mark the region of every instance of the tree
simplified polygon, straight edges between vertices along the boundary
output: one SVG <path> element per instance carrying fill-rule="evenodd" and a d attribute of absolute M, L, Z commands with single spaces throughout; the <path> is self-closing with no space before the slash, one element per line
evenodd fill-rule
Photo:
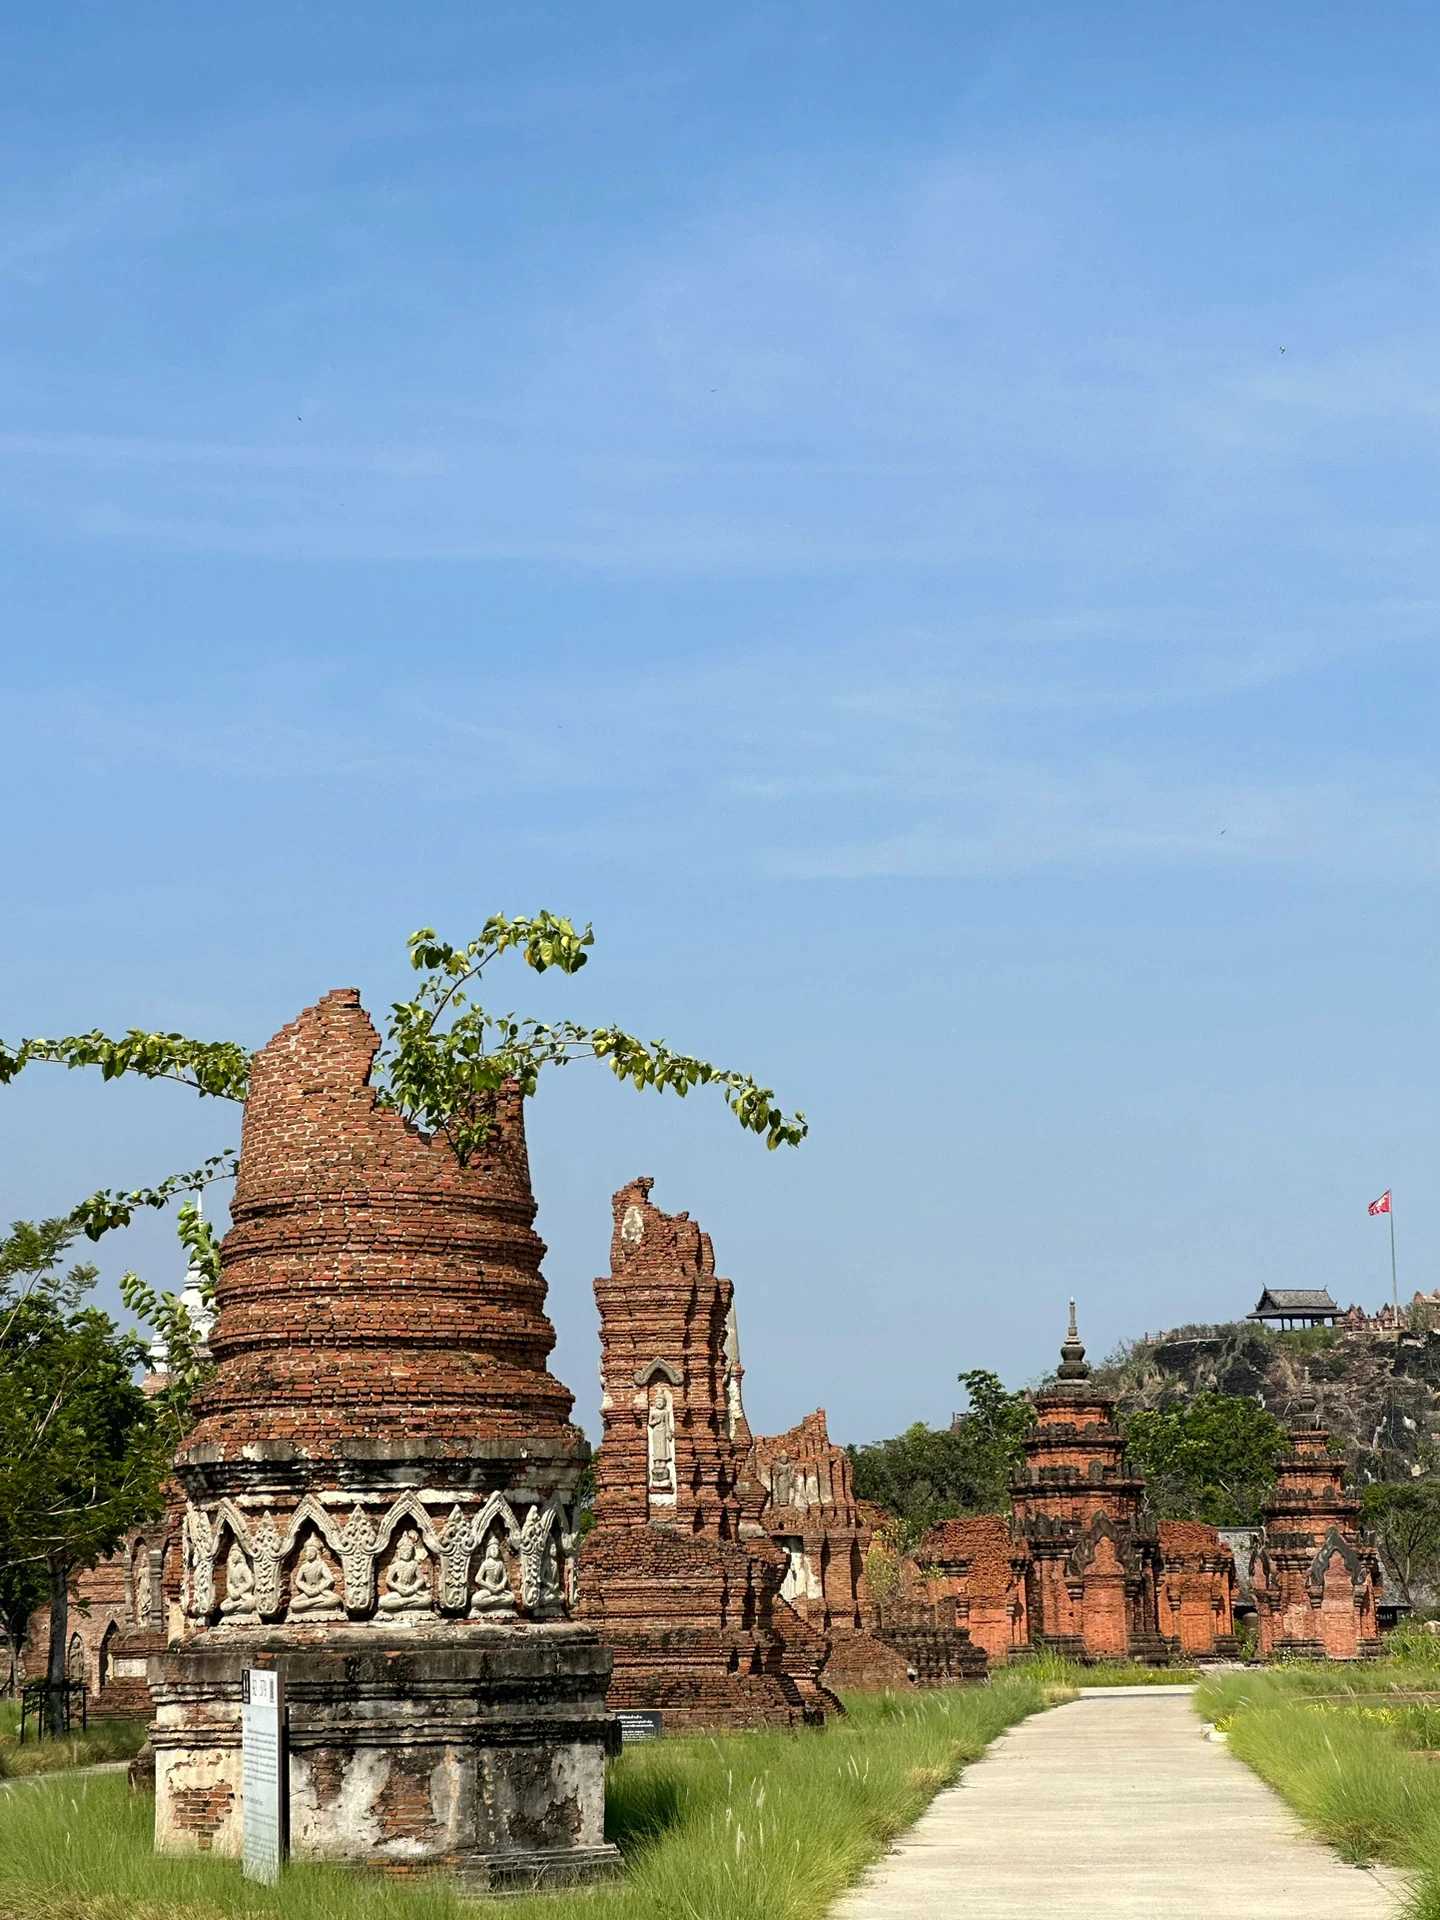
<path fill-rule="evenodd" d="M 42 1580 L 50 1611 L 47 1675 L 53 1686 L 65 1680 L 70 1577 L 115 1549 L 130 1527 L 156 1510 L 164 1462 L 153 1413 L 133 1376 L 144 1354 L 137 1339 L 120 1334 L 107 1315 L 79 1304 L 96 1273 L 91 1265 L 64 1266 L 65 1253 L 79 1230 L 70 1222 L 16 1223 L 0 1246 L 0 1594 L 16 1612 Z M 61 1710 L 58 1696 L 51 1701 L 52 1727 L 58 1729 Z"/>
<path fill-rule="evenodd" d="M 1417 1589 L 1440 1587 L 1440 1482 L 1429 1477 L 1395 1482 L 1377 1482 L 1366 1485 L 1361 1494 L 1363 1516 L 1380 1549 L 1386 1568 L 1395 1575 L 1405 1604 L 1414 1606 Z"/>
<path fill-rule="evenodd" d="M 1173 1408 L 1136 1410 L 1121 1421 L 1127 1450 L 1134 1467 L 1146 1480 L 1151 1503 L 1160 1517 L 1193 1519 L 1220 1526 L 1255 1525 L 1288 1445 L 1284 1425 L 1251 1398 L 1213 1393 L 1201 1393 Z"/>
<path fill-rule="evenodd" d="M 378 1101 L 445 1140 L 463 1166 L 490 1136 L 496 1091 L 509 1083 L 532 1095 L 542 1072 L 588 1058 L 604 1061 L 620 1080 L 685 1097 L 696 1086 L 716 1086 L 741 1126 L 764 1137 L 768 1148 L 800 1144 L 809 1129 L 802 1113 L 787 1116 L 754 1077 L 677 1051 L 663 1041 L 643 1041 L 615 1026 L 590 1027 L 489 1012 L 471 998 L 475 982 L 499 956 L 514 949 L 536 973 L 553 968 L 571 976 L 586 966 L 594 932 L 544 910 L 532 916 L 491 916 L 475 939 L 456 947 L 423 927 L 407 941 L 410 963 L 424 977 L 413 1000 L 396 1002 L 371 1075 Z M 127 1074 L 178 1081 L 205 1097 L 245 1100 L 251 1056 L 239 1043 L 199 1041 L 178 1033 L 131 1029 L 117 1039 L 96 1030 L 55 1040 L 34 1036 L 0 1048 L 0 1086 L 37 1062 L 97 1069 L 107 1081 Z M 130 1221 L 141 1207 L 165 1207 L 175 1196 L 234 1174 L 234 1151 L 213 1156 L 201 1168 L 168 1176 L 152 1187 L 97 1192 L 75 1210 L 74 1218 L 92 1240 Z"/>
<path fill-rule="evenodd" d="M 1034 1415 L 1024 1394 L 1009 1392 L 994 1373 L 976 1369 L 960 1376 L 970 1395 L 970 1409 L 950 1429 L 933 1429 L 919 1422 L 892 1439 L 847 1449 L 854 1466 L 857 1497 L 883 1505 L 899 1519 L 902 1545 L 907 1549 L 938 1522 L 962 1513 L 1004 1511 L 1008 1502 L 1008 1488 L 1021 1456 L 1021 1443 Z"/>
<path fill-rule="evenodd" d="M 1008 1491 L 1023 1458 L 1023 1443 L 1034 1422 L 1034 1408 L 1025 1393 L 1008 1391 L 994 1372 L 974 1368 L 958 1376 L 968 1395 L 969 1409 L 961 1418 L 958 1430 L 971 1449 L 976 1484 L 982 1491 L 981 1510 L 1004 1511 L 1008 1504 Z"/>

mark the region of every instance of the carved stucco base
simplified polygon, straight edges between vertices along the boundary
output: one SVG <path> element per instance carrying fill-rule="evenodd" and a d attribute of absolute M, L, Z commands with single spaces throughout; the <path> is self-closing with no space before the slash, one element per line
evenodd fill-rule
<path fill-rule="evenodd" d="M 603 1765 L 614 1735 L 604 1702 L 611 1660 L 592 1629 L 547 1623 L 440 1637 L 351 1630 L 334 1646 L 297 1646 L 281 1632 L 209 1646 L 197 1641 L 170 1651 L 155 1699 L 156 1835 L 159 1851 L 237 1856 L 243 1843 L 240 1678 L 248 1665 L 275 1665 L 286 1682 L 292 1853 L 298 1858 L 402 1868 L 439 1867 L 459 1875 L 476 1890 L 581 1878 L 613 1868 L 619 1856 L 604 1841 Z"/>

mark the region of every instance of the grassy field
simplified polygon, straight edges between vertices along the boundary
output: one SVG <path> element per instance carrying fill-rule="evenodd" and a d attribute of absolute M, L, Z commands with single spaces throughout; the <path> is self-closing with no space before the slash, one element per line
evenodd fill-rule
<path fill-rule="evenodd" d="M 1440 1649 L 1433 1640 L 1396 1640 L 1395 1659 L 1361 1665 L 1300 1665 L 1219 1675 L 1203 1683 L 1194 1698 L 1197 1710 L 1227 1733 L 1232 1750 L 1289 1801 L 1306 1823 L 1351 1862 L 1391 1864 L 1415 1876 L 1408 1911 L 1414 1920 L 1440 1920 L 1440 1767 L 1433 1756 L 1440 1745 L 1440 1705 L 1398 1697 L 1440 1690 Z"/>
<path fill-rule="evenodd" d="M 852 1696 L 849 1716 L 821 1733 L 759 1734 L 668 1740 L 627 1751 L 610 1769 L 607 1827 L 626 1857 L 623 1877 L 587 1892 L 509 1899 L 493 1908 L 505 1920 L 816 1920 L 839 1893 L 1002 1730 L 1044 1705 L 1047 1690 L 1028 1674 L 1002 1675 L 989 1685 L 905 1696 Z M 297 1920 L 473 1920 L 478 1904 L 453 1897 L 442 1883 L 389 1882 L 316 1867 L 293 1866 L 275 1892 L 249 1885 L 228 1862 L 158 1861 L 151 1850 L 152 1801 L 130 1795 L 123 1777 L 106 1775 L 11 1789 L 0 1812 L 0 1916 L 7 1920 L 217 1920 L 236 1914 L 282 1915 Z"/>
<path fill-rule="evenodd" d="M 85 1734 L 54 1739 L 36 1740 L 30 1731 L 23 1746 L 18 1743 L 19 1708 L 15 1702 L 0 1702 L 0 1780 L 53 1772 L 106 1761 L 130 1759 L 138 1750 L 146 1732 L 143 1724 L 124 1720 L 92 1720 Z"/>

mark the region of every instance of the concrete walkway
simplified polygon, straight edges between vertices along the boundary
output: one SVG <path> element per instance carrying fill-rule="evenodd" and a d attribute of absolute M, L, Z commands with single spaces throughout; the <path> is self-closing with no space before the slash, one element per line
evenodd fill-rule
<path fill-rule="evenodd" d="M 1309 1913 L 1327 1920 L 1393 1920 L 1401 1911 L 1402 1877 L 1383 1870 L 1357 1870 L 1307 1834 L 1285 1804 L 1221 1743 L 1208 1741 L 1184 1688 L 1161 1687 L 1097 1693 L 1035 1716 L 1003 1736 L 832 1911 L 832 1920 L 1032 1920 L 1051 1912 L 1069 1920 L 1221 1914 L 1228 1920 L 1278 1920 Z"/>

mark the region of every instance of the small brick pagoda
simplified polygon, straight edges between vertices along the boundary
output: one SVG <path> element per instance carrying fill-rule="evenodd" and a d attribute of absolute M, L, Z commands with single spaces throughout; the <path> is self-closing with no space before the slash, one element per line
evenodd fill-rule
<path fill-rule="evenodd" d="M 782 1435 L 754 1438 L 746 1462 L 743 1486 L 759 1493 L 759 1528 L 787 1558 L 782 1596 L 806 1622 L 830 1639 L 831 1651 L 824 1675 L 830 1687 L 904 1687 L 908 1681 L 907 1657 L 875 1636 L 877 1612 L 868 1589 L 865 1562 L 874 1531 L 855 1496 L 852 1464 L 846 1452 L 830 1440 L 825 1412 L 819 1408 Z M 749 1529 L 748 1514 L 742 1514 L 742 1534 Z"/>
<path fill-rule="evenodd" d="M 498 1096 L 491 1137 L 469 1166 L 377 1102 L 369 1079 L 379 1039 L 354 990 L 340 990 L 307 1009 L 253 1059 L 230 1232 L 222 1243 L 212 1375 L 175 1465 L 185 1495 L 183 1620 L 156 1690 L 156 1841 L 161 1851 L 238 1853 L 242 1839 L 240 1706 L 243 1669 L 273 1664 L 287 1682 L 291 1849 L 297 1856 L 403 1868 L 446 1867 L 475 1889 L 573 1878 L 615 1862 L 603 1836 L 603 1766 L 613 1727 L 603 1702 L 610 1664 L 596 1632 L 570 1620 L 574 1493 L 589 1449 L 570 1417 L 571 1396 L 546 1368 L 552 1344 L 519 1091 Z"/>
<path fill-rule="evenodd" d="M 828 1645 L 781 1597 L 789 1562 L 760 1532 L 757 1500 L 743 1527 L 743 1471 L 750 1438 L 744 1419 L 731 1283 L 717 1275 L 710 1238 L 684 1213 L 669 1216 L 650 1203 L 651 1179 L 641 1177 L 614 1194 L 610 1274 L 594 1283 L 601 1324 L 602 1440 L 597 1472 L 594 1528 L 584 1544 L 578 1613 L 599 1629 L 615 1660 L 609 1698 L 613 1710 L 659 1710 L 667 1728 L 815 1724 L 838 1704 L 819 1681 Z"/>
<path fill-rule="evenodd" d="M 1280 1465 L 1275 1491 L 1263 1514 L 1264 1537 L 1252 1556 L 1250 1571 L 1258 1617 L 1259 1650 L 1262 1657 L 1349 1660 L 1374 1656 L 1380 1649 L 1377 1605 L 1383 1579 L 1376 1549 L 1360 1534 L 1360 1504 L 1345 1491 L 1343 1463 L 1329 1452 L 1327 1431 L 1310 1427 L 1290 1433 L 1291 1453 Z"/>
<path fill-rule="evenodd" d="M 1115 1658 L 1165 1663 L 1171 1650 L 1159 1631 L 1158 1596 L 1161 1568 L 1158 1528 L 1145 1503 L 1144 1482 L 1130 1470 L 1115 1417 L 1116 1399 L 1096 1388 L 1077 1331 L 1073 1303 L 1056 1379 L 1034 1396 L 1035 1424 L 1024 1443 L 1025 1465 L 1012 1487 L 1013 1531 L 1029 1549 L 1026 1577 L 1029 1644 L 1080 1658 Z"/>

